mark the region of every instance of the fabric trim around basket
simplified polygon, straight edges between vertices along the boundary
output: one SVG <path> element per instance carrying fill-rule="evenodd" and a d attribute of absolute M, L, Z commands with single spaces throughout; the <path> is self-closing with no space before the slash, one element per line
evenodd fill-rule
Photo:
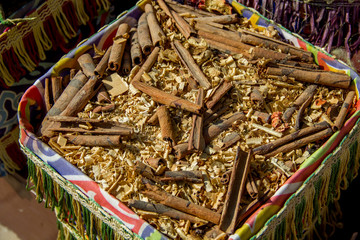
<path fill-rule="evenodd" d="M 32 89 L 29 89 L 24 95 L 20 104 L 18 113 L 19 121 L 22 127 L 19 141 L 45 161 L 62 175 L 67 176 L 69 181 L 77 185 L 85 193 L 91 195 L 91 191 L 96 190 L 98 195 L 104 194 L 97 184 L 87 177 L 81 176 L 73 169 L 69 168 L 65 170 L 58 166 L 65 164 L 70 164 L 37 138 L 32 132 L 34 125 L 30 123 L 31 119 L 31 114 L 34 118 L 34 109 L 39 109 L 43 108 L 43 103 L 42 96 L 44 80 L 46 76 L 45 75 L 35 83 Z M 269 218 L 279 211 L 285 202 L 302 184 L 305 179 L 314 171 L 329 152 L 334 150 L 337 145 L 353 126 L 360 112 L 358 112 L 346 123 L 346 127 L 332 137 L 318 152 L 316 156 L 310 158 L 312 162 L 307 161 L 307 163 L 311 163 L 309 167 L 305 167 L 299 170 L 294 177 L 289 179 L 286 183 L 289 187 L 283 186 L 267 203 L 251 216 L 249 220 L 230 239 L 245 239 L 249 238 L 261 229 Z M 253 10 L 249 9 L 234 1 L 229 1 L 236 10 L 241 14 L 251 20 L 252 24 L 260 28 L 266 27 L 270 25 L 275 27 L 279 32 L 281 36 L 290 41 L 295 45 L 312 52 L 318 64 L 331 71 L 336 71 L 343 72 L 351 76 L 355 83 L 357 95 L 358 93 L 358 81 L 359 77 L 354 71 L 344 64 L 337 61 L 330 55 L 315 47 L 299 37 L 292 34 L 287 30 L 263 17 Z M 101 37 L 103 33 L 111 37 L 111 27 L 115 28 L 122 18 L 114 24 L 103 30 L 98 34 L 89 39 L 89 41 L 68 54 L 60 61 L 75 61 L 79 53 L 83 52 L 85 48 L 93 43 L 103 43 L 105 46 L 106 38 Z M 115 204 L 115 206 L 110 207 L 110 212 L 113 211 L 113 207 L 117 210 L 116 214 L 129 213 L 125 210 L 118 211 L 119 205 L 124 205 L 112 196 L 101 196 L 101 199 L 110 197 L 110 204 Z M 54 71 L 59 73 L 65 69 L 63 65 L 59 63 L 46 74 L 49 75 Z M 139 12 L 139 8 L 134 8 L 126 16 L 138 16 Z M 137 225 L 132 229 L 142 230 Z M 301 173 L 303 173 L 302 177 L 295 178 Z M 36 114 L 41 116 L 41 111 Z M 73 174 L 74 170 L 76 174 Z"/>

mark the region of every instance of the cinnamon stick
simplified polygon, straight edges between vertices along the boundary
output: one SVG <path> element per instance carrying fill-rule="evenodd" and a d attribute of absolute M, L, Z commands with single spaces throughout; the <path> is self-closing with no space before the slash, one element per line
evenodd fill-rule
<path fill-rule="evenodd" d="M 51 81 L 52 89 L 51 87 L 52 91 L 53 101 L 55 103 L 60 96 L 62 92 L 62 77 L 58 76 L 59 77 L 51 77 Z"/>
<path fill-rule="evenodd" d="M 109 147 L 114 147 L 120 145 L 121 141 L 120 140 L 120 136 L 114 135 L 97 135 L 93 136 L 87 135 L 64 135 L 64 137 L 68 139 L 68 141 L 76 145 L 85 146 L 89 146 L 96 147 L 94 146 Z"/>
<path fill-rule="evenodd" d="M 211 85 L 209 81 L 188 51 L 188 50 L 183 47 L 181 43 L 177 40 L 174 40 L 173 45 L 174 50 L 176 51 L 179 56 L 181 60 L 181 61 L 189 71 L 194 78 L 199 84 L 201 86 L 206 89 L 210 89 Z"/>
<path fill-rule="evenodd" d="M 141 78 L 144 73 L 149 71 L 150 70 L 157 59 L 160 49 L 159 47 L 155 47 L 151 53 L 147 58 L 146 60 L 141 67 L 134 77 L 132 78 L 131 82 L 140 81 Z"/>
<path fill-rule="evenodd" d="M 202 183 L 203 181 L 203 179 L 201 171 L 166 171 L 164 175 L 166 175 L 160 179 L 163 181 L 183 181 L 193 183 Z"/>
<path fill-rule="evenodd" d="M 192 127 L 189 138 L 189 144 L 188 149 L 191 150 L 195 149 L 202 152 L 205 147 L 205 143 L 203 135 L 203 114 L 198 115 L 194 114 L 193 113 L 192 122 Z M 204 101 L 204 89 L 200 88 L 198 91 L 198 95 L 197 97 L 196 104 L 200 105 L 202 108 L 204 104 L 203 99 Z"/>
<path fill-rule="evenodd" d="M 104 55 L 102 57 L 100 61 L 97 65 L 94 70 L 94 74 L 99 78 L 101 78 L 104 74 L 108 66 L 108 63 L 110 54 L 112 47 L 111 45 L 106 51 Z"/>
<path fill-rule="evenodd" d="M 175 145 L 175 138 L 172 124 L 172 120 L 170 116 L 170 114 L 166 106 L 162 105 L 157 110 L 157 115 L 161 131 L 161 133 L 163 140 L 170 142 L 171 145 Z"/>
<path fill-rule="evenodd" d="M 355 94 L 355 91 L 350 91 L 346 96 L 346 97 L 342 105 L 339 113 L 334 123 L 333 130 L 334 132 L 338 130 L 342 127 L 349 109 L 351 106 L 353 102 Z"/>
<path fill-rule="evenodd" d="M 129 75 L 130 72 L 132 67 L 131 51 L 131 47 L 129 42 L 127 42 L 125 46 L 124 53 L 123 52 L 123 57 L 121 65 L 121 73 L 124 75 Z"/>
<path fill-rule="evenodd" d="M 224 150 L 228 148 L 233 145 L 241 139 L 241 137 L 237 132 L 233 132 L 229 134 L 230 135 L 225 136 L 223 140 L 222 141 L 222 147 L 221 145 L 220 150 Z"/>
<path fill-rule="evenodd" d="M 332 87 L 342 88 L 346 89 L 349 88 L 351 81 L 351 77 L 345 74 L 326 71 L 316 70 L 309 71 L 292 68 L 284 67 L 278 68 L 268 67 L 266 74 L 269 75 L 283 76 L 292 77 L 296 79 L 297 81 L 313 83 L 327 86 Z"/>
<path fill-rule="evenodd" d="M 61 113 L 60 115 L 63 116 L 73 116 L 83 109 L 88 102 L 96 93 L 99 88 L 95 89 L 98 82 L 98 78 L 95 75 L 90 78 L 71 100 L 66 107 Z"/>
<path fill-rule="evenodd" d="M 212 109 L 208 109 L 204 114 L 204 126 L 206 126 L 213 122 L 214 120 L 218 118 L 227 111 L 227 110 L 229 106 L 227 105 L 222 104 L 222 102 L 218 102 Z"/>
<path fill-rule="evenodd" d="M 184 77 L 187 81 L 191 89 L 198 89 L 198 85 L 196 81 L 191 77 L 186 77 L 184 71 L 180 69 L 179 70 L 180 75 L 184 76 Z"/>
<path fill-rule="evenodd" d="M 247 118 L 246 117 L 242 112 L 238 112 L 236 113 L 235 113 L 230 117 L 228 119 L 222 120 L 220 122 L 209 126 L 204 129 L 204 134 L 205 142 L 208 143 L 222 132 L 226 130 L 230 127 L 232 126 L 232 124 L 238 121 L 244 120 Z"/>
<path fill-rule="evenodd" d="M 211 26 L 207 24 L 201 23 L 197 23 L 195 26 L 196 29 L 198 29 L 198 35 L 206 40 L 210 40 L 212 44 L 220 46 L 230 52 L 236 52 L 244 55 L 244 57 L 251 60 L 256 59 L 263 58 L 277 60 L 292 59 L 292 57 L 287 54 L 263 48 L 257 47 L 252 46 L 241 42 L 241 32 L 236 32 L 225 30 Z"/>
<path fill-rule="evenodd" d="M 175 158 L 177 159 L 181 159 L 190 154 L 194 151 L 193 150 L 189 150 L 188 147 L 188 142 L 183 142 L 185 143 L 176 144 L 178 145 L 173 146 Z"/>
<path fill-rule="evenodd" d="M 50 83 L 49 78 L 46 78 L 45 81 L 44 95 L 45 107 L 46 112 L 49 112 L 50 108 L 51 110 L 50 95 Z"/>
<path fill-rule="evenodd" d="M 313 94 L 309 96 L 304 103 L 303 103 L 298 111 L 298 113 L 296 119 L 295 126 L 295 130 L 299 130 L 301 127 L 301 122 L 303 114 L 304 114 L 305 110 L 310 104 L 313 98 L 313 95 L 315 94 Z"/>
<path fill-rule="evenodd" d="M 140 65 L 142 62 L 143 61 L 142 56 L 141 45 L 140 47 L 138 35 L 137 28 L 134 28 L 130 30 L 131 35 L 130 33 L 131 52 L 131 56 L 132 64 L 133 66 L 138 65 Z"/>
<path fill-rule="evenodd" d="M 147 165 L 139 161 L 137 162 L 136 163 L 134 168 L 135 172 L 136 172 L 146 178 L 149 179 L 154 182 L 158 183 L 162 185 L 166 184 L 165 183 L 159 176 L 155 176 L 153 171 L 150 166 Z"/>
<path fill-rule="evenodd" d="M 195 35 L 195 31 L 191 26 L 191 25 L 186 22 L 178 13 L 172 10 L 170 10 L 172 17 L 173 15 L 173 19 L 175 23 L 175 24 L 179 30 L 184 36 L 187 39 L 191 37 L 189 36 Z"/>
<path fill-rule="evenodd" d="M 203 111 L 201 106 L 184 99 L 165 92 L 156 88 L 139 81 L 133 81 L 132 83 L 134 87 L 148 95 L 151 96 L 154 101 L 168 106 L 178 108 L 189 111 L 194 113 L 199 114 Z"/>
<path fill-rule="evenodd" d="M 253 157 L 251 150 L 248 153 L 244 152 L 238 147 L 230 180 L 226 197 L 224 204 L 224 208 L 221 217 L 220 224 L 220 229 L 229 234 L 232 234 L 235 230 L 236 225 L 239 213 L 240 203 L 243 192 L 245 188 L 247 176 L 249 171 L 251 161 Z"/>
<path fill-rule="evenodd" d="M 160 188 L 150 183 L 145 183 L 147 190 L 141 192 L 144 194 L 144 195 L 160 203 L 178 210 L 195 216 L 197 217 L 213 223 L 218 224 L 220 220 L 220 214 L 202 206 L 195 204 L 189 201 L 173 195 L 168 193 Z"/>
<path fill-rule="evenodd" d="M 291 117 L 295 111 L 296 110 L 308 99 L 315 94 L 315 91 L 317 87 L 317 85 L 313 84 L 315 85 L 309 85 L 301 94 L 295 101 L 292 106 L 286 109 L 282 117 L 282 118 L 284 121 L 285 122 L 289 122 L 291 118 Z"/>
<path fill-rule="evenodd" d="M 274 156 L 280 152 L 285 153 L 304 146 L 312 142 L 316 142 L 317 141 L 328 137 L 332 135 L 334 131 L 330 128 L 326 128 L 328 129 L 323 130 L 312 135 L 307 136 L 303 138 L 298 139 L 290 143 L 283 145 L 268 153 L 264 155 L 267 158 Z"/>
<path fill-rule="evenodd" d="M 330 128 L 330 126 L 327 122 L 323 121 L 325 122 L 321 122 L 309 127 L 301 129 L 291 134 L 285 136 L 269 143 L 258 147 L 253 149 L 254 154 L 259 154 L 263 155 L 278 147 L 302 137 L 316 133 L 328 128 Z"/>
<path fill-rule="evenodd" d="M 162 45 L 166 37 L 165 33 L 164 33 L 159 24 L 156 17 L 153 7 L 150 3 L 149 3 L 145 5 L 145 11 L 147 15 L 146 17 L 150 33 L 153 45 L 156 46 Z"/>
<path fill-rule="evenodd" d="M 153 125 L 157 125 L 159 122 L 158 116 L 156 111 L 146 122 L 148 123 L 146 124 Z"/>
<path fill-rule="evenodd" d="M 74 77 L 70 82 L 56 102 L 46 115 L 48 116 L 52 116 L 59 115 L 67 106 L 77 93 L 88 80 L 88 78 L 81 72 L 83 71 L 78 71 L 76 75 Z"/>
<path fill-rule="evenodd" d="M 253 199 L 258 197 L 258 190 L 255 182 L 252 175 L 250 174 L 249 173 L 248 179 L 246 183 L 246 189 L 250 197 L 253 198 Z"/>
<path fill-rule="evenodd" d="M 146 158 L 148 159 L 144 160 L 146 164 L 147 164 L 154 169 L 156 169 L 160 166 L 162 165 L 166 165 L 165 159 L 161 158 Z"/>
<path fill-rule="evenodd" d="M 223 80 L 211 93 L 206 102 L 206 107 L 209 109 L 213 108 L 218 101 L 230 90 L 233 86 L 232 82 Z"/>
<path fill-rule="evenodd" d="M 94 61 L 89 53 L 84 53 L 86 54 L 82 54 L 77 60 L 84 74 L 89 78 L 95 75 L 94 73 L 95 67 Z"/>
<path fill-rule="evenodd" d="M 112 71 L 118 71 L 120 68 L 125 48 L 128 37 L 129 39 L 129 34 L 130 26 L 126 23 L 121 23 L 118 28 L 116 33 L 110 54 L 108 64 L 108 68 Z"/>
<path fill-rule="evenodd" d="M 242 31 L 241 36 L 241 41 L 244 43 L 249 44 L 255 46 L 265 47 L 274 50 L 281 50 L 282 53 L 288 53 L 298 57 L 300 61 L 309 62 L 313 62 L 313 60 L 312 53 L 296 47 L 292 45 L 284 43 L 284 42 L 267 37 L 260 34 L 253 35 L 256 33 L 252 33 L 248 31 Z"/>
<path fill-rule="evenodd" d="M 72 117 L 62 116 L 47 116 L 44 120 L 48 121 L 49 127 L 48 125 L 49 131 L 70 132 L 88 133 L 93 135 L 97 134 L 104 135 L 112 135 L 129 136 L 133 134 L 133 129 L 126 125 L 113 121 L 95 119 L 85 118 Z"/>
<path fill-rule="evenodd" d="M 221 15 L 215 16 L 199 17 L 192 19 L 199 22 L 203 22 L 207 23 L 208 22 L 212 22 L 222 24 L 228 24 L 237 23 L 239 20 L 239 18 L 237 14 L 233 14 L 229 15 Z"/>
<path fill-rule="evenodd" d="M 196 217 L 177 210 L 166 206 L 162 204 L 156 204 L 138 200 L 136 200 L 131 199 L 128 203 L 129 207 L 132 207 L 146 211 L 152 212 L 173 218 L 177 220 L 182 220 L 189 221 L 196 224 L 206 224 L 207 222 L 201 219 Z"/>
<path fill-rule="evenodd" d="M 138 25 L 137 29 L 138 35 L 138 40 L 141 47 L 142 51 L 144 54 L 146 56 L 150 54 L 153 48 L 153 44 L 151 39 L 150 32 L 147 21 L 147 14 L 145 13 L 143 13 L 140 17 L 138 21 Z"/>

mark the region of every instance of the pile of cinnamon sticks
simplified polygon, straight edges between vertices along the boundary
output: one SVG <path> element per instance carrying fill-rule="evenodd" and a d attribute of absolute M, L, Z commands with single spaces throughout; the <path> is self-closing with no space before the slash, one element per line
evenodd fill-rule
<path fill-rule="evenodd" d="M 95 56 L 85 53 L 78 58 L 79 67 L 73 69 L 64 77 L 57 76 L 45 80 L 44 101 L 47 113 L 37 134 L 63 156 L 101 184 L 103 188 L 116 196 L 143 217 L 171 237 L 206 237 L 210 239 L 231 234 L 243 223 L 246 218 L 271 196 L 301 164 L 300 159 L 313 147 L 321 144 L 345 123 L 354 102 L 355 92 L 350 90 L 351 79 L 348 75 L 320 70 L 314 63 L 312 54 L 275 38 L 277 30 L 270 28 L 260 33 L 236 14 L 222 15 L 200 10 L 168 0 L 160 0 L 142 5 L 143 12 L 138 19 L 127 17 L 119 24 L 112 46 L 107 49 L 94 49 Z M 176 224 L 171 228 L 159 227 Z M 95 171 L 99 165 L 103 171 Z"/>

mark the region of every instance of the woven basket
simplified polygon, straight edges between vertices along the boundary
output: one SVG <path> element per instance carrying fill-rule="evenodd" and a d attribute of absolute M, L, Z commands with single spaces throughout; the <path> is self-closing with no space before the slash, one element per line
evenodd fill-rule
<path fill-rule="evenodd" d="M 35 185 L 39 201 L 44 199 L 47 206 L 56 209 L 60 227 L 63 237 L 95 238 L 100 235 L 103 239 L 133 238 L 150 239 L 166 239 L 157 230 L 141 219 L 117 199 L 101 189 L 94 181 L 82 173 L 34 135 L 34 131 L 40 122 L 31 120 L 42 116 L 44 82 L 46 77 L 63 72 L 74 64 L 77 58 L 95 44 L 99 49 L 106 49 L 110 44 L 118 26 L 127 16 L 138 18 L 141 12 L 142 1 L 112 24 L 105 27 L 99 32 L 65 56 L 46 74 L 37 80 L 24 94 L 19 106 L 18 118 L 21 127 L 20 138 L 21 147 L 28 157 L 29 178 Z M 287 237 L 302 238 L 304 229 L 310 234 L 317 219 L 327 219 L 325 208 L 339 198 L 339 189 L 347 187 L 352 178 L 347 176 L 357 174 L 358 165 L 358 131 L 357 121 L 360 115 L 360 111 L 356 111 L 340 131 L 336 132 L 331 138 L 301 165 L 299 170 L 256 212 L 245 223 L 230 239 L 269 238 L 285 239 Z M 270 25 L 277 29 L 279 33 L 283 38 L 297 46 L 312 52 L 316 62 L 326 70 L 346 73 L 352 77 L 357 94 L 359 77 L 353 70 L 343 63 L 336 60 L 332 56 L 295 35 L 280 25 L 261 16 L 254 10 L 246 7 L 234 1 L 229 1 L 233 8 L 243 16 L 249 19 L 253 26 L 260 29 Z M 349 166 L 352 171 L 346 171 Z M 306 221 L 301 221 L 304 216 Z"/>

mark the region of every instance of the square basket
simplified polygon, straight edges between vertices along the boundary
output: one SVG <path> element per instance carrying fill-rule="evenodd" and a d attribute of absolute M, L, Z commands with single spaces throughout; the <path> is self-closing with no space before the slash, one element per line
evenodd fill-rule
<path fill-rule="evenodd" d="M 142 1 L 116 20 L 91 37 L 66 55 L 28 89 L 22 97 L 18 110 L 18 117 L 20 125 L 20 142 L 21 148 L 28 158 L 29 179 L 34 183 L 39 201 L 45 200 L 45 206 L 55 209 L 59 222 L 59 227 L 62 237 L 72 236 L 79 239 L 96 239 L 100 237 L 104 239 L 165 239 L 167 238 L 113 196 L 100 188 L 98 184 L 58 154 L 35 136 L 34 131 L 39 124 L 44 111 L 44 87 L 45 79 L 75 65 L 77 58 L 95 45 L 100 49 L 105 49 L 110 46 L 118 26 L 128 16 L 138 18 L 142 12 L 141 8 L 146 1 Z M 340 190 L 346 188 L 351 180 L 356 176 L 359 165 L 359 134 L 358 120 L 360 113 L 357 106 L 356 111 L 340 130 L 334 133 L 330 139 L 306 160 L 300 167 L 271 198 L 252 215 L 229 239 L 270 238 L 284 239 L 290 237 L 302 238 L 310 232 L 318 219 L 327 220 L 327 206 L 340 197 Z M 272 25 L 279 33 L 281 37 L 294 45 L 312 53 L 316 63 L 326 70 L 331 71 L 345 73 L 352 78 L 353 85 L 358 98 L 359 77 L 356 72 L 321 49 L 317 48 L 278 24 L 263 17 L 259 13 L 236 2 L 229 0 L 228 3 L 242 16 L 250 20 L 253 27 L 261 29 Z"/>

